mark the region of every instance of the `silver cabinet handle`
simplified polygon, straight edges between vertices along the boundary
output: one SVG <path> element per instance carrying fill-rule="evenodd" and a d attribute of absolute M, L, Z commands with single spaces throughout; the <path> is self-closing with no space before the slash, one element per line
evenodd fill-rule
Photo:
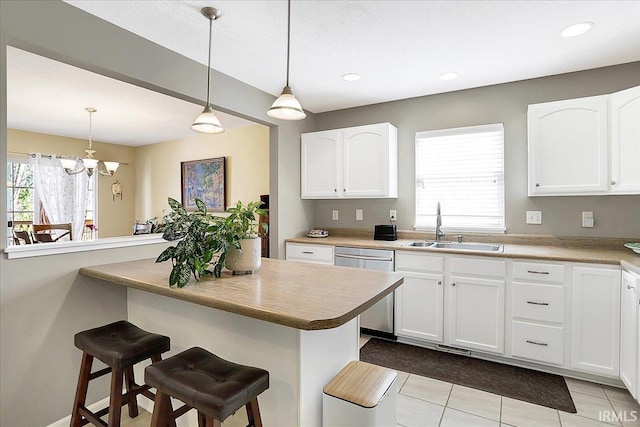
<path fill-rule="evenodd" d="M 452 281 L 451 286 L 454 286 L 455 288 L 456 285 L 454 281 L 453 283 Z"/>
<path fill-rule="evenodd" d="M 529 340 L 526 340 L 527 343 L 535 345 L 544 346 L 548 346 L 548 344 L 547 343 L 543 343 Z"/>
<path fill-rule="evenodd" d="M 631 285 L 627 285 L 627 289 L 630 290 L 635 288 L 635 287 Z"/>
<path fill-rule="evenodd" d="M 535 186 L 538 187 L 541 185 L 538 183 L 536 183 Z"/>
<path fill-rule="evenodd" d="M 616 185 L 616 181 L 611 181 L 611 185 Z"/>
<path fill-rule="evenodd" d="M 442 281 L 437 281 L 437 284 L 440 285 L 442 284 Z"/>
<path fill-rule="evenodd" d="M 393 258 L 389 257 L 372 256 L 362 255 L 339 254 L 334 254 L 336 258 L 343 258 L 354 259 L 363 260 L 384 261 L 393 261 Z"/>
<path fill-rule="evenodd" d="M 550 273 L 546 271 L 527 270 L 528 273 L 534 274 L 538 274 L 549 275 Z"/>
<path fill-rule="evenodd" d="M 545 302 L 528 301 L 527 300 L 527 304 L 538 305 L 543 306 L 547 306 L 550 304 Z"/>
<path fill-rule="evenodd" d="M 313 255 L 315 253 L 311 251 L 302 251 L 303 254 L 309 254 Z"/>

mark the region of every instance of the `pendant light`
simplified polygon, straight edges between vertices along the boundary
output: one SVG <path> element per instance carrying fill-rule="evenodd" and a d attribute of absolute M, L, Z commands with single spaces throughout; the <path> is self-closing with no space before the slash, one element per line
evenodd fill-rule
<path fill-rule="evenodd" d="M 64 158 L 60 158 L 60 163 L 67 174 L 72 175 L 86 171 L 88 176 L 92 176 L 95 170 L 102 175 L 111 176 L 116 172 L 120 164 L 118 162 L 102 161 L 94 158 L 93 155 L 96 151 L 92 147 L 92 114 L 98 111 L 94 108 L 88 107 L 84 109 L 89 113 L 89 145 L 87 149 L 85 149 L 86 157 L 81 160 L 83 168 L 77 171 L 75 171 L 78 161 L 74 159 Z M 104 170 L 100 170 L 98 167 L 101 162 L 104 166 Z"/>
<path fill-rule="evenodd" d="M 287 34 L 287 61 L 286 84 L 282 91 L 281 95 L 277 98 L 267 113 L 270 117 L 286 120 L 300 120 L 305 119 L 306 115 L 299 102 L 295 97 L 289 85 L 290 43 L 290 32 L 291 10 L 291 0 L 288 0 L 288 21 L 287 25 L 288 29 Z"/>
<path fill-rule="evenodd" d="M 222 15 L 221 11 L 212 7 L 206 7 L 201 9 L 201 13 L 209 20 L 209 41 L 208 64 L 207 87 L 207 103 L 202 113 L 198 116 L 190 127 L 191 130 L 201 133 L 215 134 L 225 132 L 219 120 L 215 115 L 210 104 L 210 92 L 211 70 L 211 55 L 212 33 L 212 21 L 219 19 Z"/>

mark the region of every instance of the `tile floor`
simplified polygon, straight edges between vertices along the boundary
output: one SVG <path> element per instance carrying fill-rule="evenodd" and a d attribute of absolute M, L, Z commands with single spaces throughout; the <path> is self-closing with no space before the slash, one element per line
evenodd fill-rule
<path fill-rule="evenodd" d="M 574 427 L 604 427 L 617 426 L 621 427 L 640 426 L 640 407 L 626 390 L 573 379 L 565 378 L 577 411 L 576 415 L 490 393 L 403 372 L 398 372 L 397 427 Z M 148 426 L 150 421 L 149 413 L 145 413 L 133 420 L 127 418 L 125 409 L 123 415 L 123 427 L 135 427 Z M 245 425 L 240 418 L 246 418 L 241 410 L 233 417 L 223 424 L 226 427 Z M 364 345 L 369 337 L 361 337 L 360 346 Z"/>

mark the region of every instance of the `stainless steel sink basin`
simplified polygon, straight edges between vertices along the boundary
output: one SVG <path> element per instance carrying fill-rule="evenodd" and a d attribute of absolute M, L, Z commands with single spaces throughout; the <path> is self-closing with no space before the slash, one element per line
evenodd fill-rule
<path fill-rule="evenodd" d="M 419 241 L 415 241 L 405 245 L 405 246 L 418 247 L 433 249 L 462 250 L 468 251 L 489 252 L 503 252 L 503 245 L 497 244 L 490 244 L 470 242 L 464 242 L 460 243 L 456 242 L 439 242 Z"/>
<path fill-rule="evenodd" d="M 405 245 L 403 246 L 420 247 L 429 247 L 435 243 L 437 242 L 429 241 L 415 241 Z"/>

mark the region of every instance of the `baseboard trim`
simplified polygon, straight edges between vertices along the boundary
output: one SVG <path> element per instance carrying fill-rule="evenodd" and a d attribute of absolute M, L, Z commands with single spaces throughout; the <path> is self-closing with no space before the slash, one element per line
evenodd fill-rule
<path fill-rule="evenodd" d="M 147 412 L 152 413 L 153 409 L 153 401 L 144 396 L 140 395 L 138 397 L 138 406 L 142 409 L 146 410 Z M 88 406 L 88 409 L 94 412 L 98 411 L 103 408 L 107 407 L 109 404 L 109 397 L 100 400 Z M 69 427 L 71 420 L 71 415 L 67 415 L 67 416 L 45 427 Z"/>

